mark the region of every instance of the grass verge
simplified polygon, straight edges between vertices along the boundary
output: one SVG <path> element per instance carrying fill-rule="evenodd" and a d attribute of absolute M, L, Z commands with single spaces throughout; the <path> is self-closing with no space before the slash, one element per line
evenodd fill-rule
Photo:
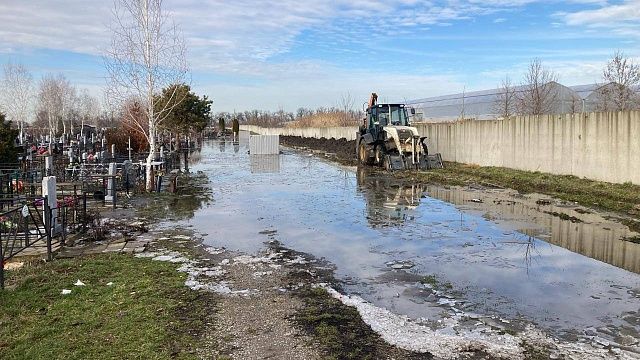
<path fill-rule="evenodd" d="M 451 185 L 468 185 L 474 183 L 489 186 L 495 186 L 514 189 L 522 193 L 539 193 L 551 196 L 562 200 L 574 202 L 584 206 L 630 215 L 638 219 L 640 202 L 640 186 L 629 183 L 617 184 L 591 180 L 567 175 L 556 175 L 545 173 L 525 171 L 498 167 L 483 167 L 454 163 L 446 163 L 445 168 L 420 172 L 398 172 L 393 174 L 401 178 L 424 182 Z M 640 222 L 631 220 L 624 222 L 636 231 L 640 230 Z"/>
<path fill-rule="evenodd" d="M 415 353 L 403 350 L 388 344 L 366 324 L 362 320 L 357 310 L 343 304 L 334 298 L 324 289 L 307 286 L 297 291 L 297 295 L 303 300 L 304 306 L 295 316 L 294 321 L 309 334 L 313 337 L 325 355 L 325 359 L 432 359 L 432 355 Z"/>
<path fill-rule="evenodd" d="M 203 324 L 208 319 L 213 301 L 207 294 L 192 291 L 184 286 L 185 274 L 177 272 L 174 264 L 137 258 L 123 254 L 106 254 L 95 256 L 33 264 L 14 271 L 10 271 L 6 290 L 0 292 L 0 359 L 189 359 L 196 358 L 195 351 Z M 62 289 L 71 289 L 71 295 L 61 295 Z M 73 286 L 79 278 L 86 286 Z"/>

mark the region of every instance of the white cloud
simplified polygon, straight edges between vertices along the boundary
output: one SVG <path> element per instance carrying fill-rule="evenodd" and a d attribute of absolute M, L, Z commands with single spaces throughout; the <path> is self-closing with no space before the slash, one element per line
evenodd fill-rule
<path fill-rule="evenodd" d="M 224 104 L 225 108 L 261 107 L 274 109 L 281 105 L 291 109 L 297 105 L 333 104 L 343 92 L 350 91 L 355 96 L 365 98 L 370 91 L 378 91 L 393 99 L 420 97 L 460 91 L 463 83 L 455 76 L 406 75 L 398 72 L 377 76 L 364 70 L 348 70 L 338 67 L 329 60 L 321 61 L 313 57 L 303 60 L 287 60 L 286 54 L 298 45 L 302 35 L 308 36 L 304 45 L 336 54 L 360 53 L 364 57 L 374 50 L 368 46 L 372 39 L 391 39 L 409 33 L 417 42 L 422 35 L 426 41 L 429 28 L 490 15 L 498 23 L 506 20 L 508 12 L 540 0 L 339 0 L 326 1 L 306 0 L 256 1 L 248 0 L 165 0 L 164 4 L 181 27 L 189 46 L 189 59 L 196 74 L 209 73 L 234 80 L 214 85 L 194 77 L 195 87 L 209 92 L 218 104 Z M 112 4 L 111 0 L 0 0 L 0 54 L 28 49 L 55 49 L 99 56 L 110 41 L 108 29 Z M 594 10 L 559 15 L 565 24 L 588 27 L 611 26 L 617 22 L 608 17 L 622 16 L 616 31 L 635 30 L 639 0 L 626 2 L 618 7 L 599 0 L 574 0 L 573 3 L 584 3 L 600 7 Z M 422 56 L 420 52 L 405 46 L 395 50 L 410 56 Z M 101 81 L 99 74 L 85 82 L 93 88 Z M 469 36 L 473 34 L 452 34 L 451 36 Z M 553 32 L 554 37 L 564 35 Z"/>
<path fill-rule="evenodd" d="M 567 13 L 563 12 L 556 13 L 557 17 L 562 18 L 567 25 L 576 26 L 584 26 L 592 28 L 603 28 L 610 29 L 620 35 L 629 35 L 640 36 L 640 0 L 628 0 L 620 4 L 602 4 L 598 9 L 585 10 Z"/>
<path fill-rule="evenodd" d="M 339 39 L 342 32 L 345 42 L 364 42 L 373 37 L 398 34 L 405 27 L 420 27 L 437 24 L 449 24 L 453 21 L 472 18 L 527 4 L 531 0 L 489 1 L 472 0 L 462 1 L 392 0 L 335 0 L 330 2 L 290 0 L 270 1 L 237 0 L 233 1 L 217 0 L 165 0 L 165 5 L 182 28 L 187 39 L 194 67 L 218 71 L 241 72 L 246 68 L 247 63 L 264 61 L 287 52 L 296 42 L 296 38 L 306 29 L 313 28 L 323 30 Z M 0 6 L 0 48 L 16 47 L 57 49 L 90 54 L 99 54 L 108 44 L 109 39 L 108 26 L 111 16 L 112 1 L 96 0 L 28 0 L 3 0 Z"/>

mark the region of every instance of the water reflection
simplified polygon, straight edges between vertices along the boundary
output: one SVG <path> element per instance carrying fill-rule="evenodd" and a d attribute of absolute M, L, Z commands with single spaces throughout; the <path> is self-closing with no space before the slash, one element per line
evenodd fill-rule
<path fill-rule="evenodd" d="M 622 239 L 636 234 L 622 224 L 604 219 L 601 215 L 593 213 L 586 213 L 581 207 L 571 206 L 540 205 L 535 202 L 535 198 L 530 199 L 499 190 L 487 191 L 476 191 L 469 189 L 456 188 L 446 189 L 439 187 L 430 186 L 427 191 L 429 196 L 458 205 L 461 209 L 479 214 L 490 220 L 518 230 L 522 233 L 533 236 L 569 250 L 627 270 L 636 273 L 640 273 L 640 245 Z M 562 219 L 556 215 L 562 212 L 573 218 L 582 221 L 578 222 Z"/>
<path fill-rule="evenodd" d="M 226 143 L 224 139 L 225 138 L 221 138 L 219 142 L 219 150 L 222 154 L 223 153 L 226 151 Z"/>
<path fill-rule="evenodd" d="M 401 226 L 404 222 L 415 218 L 415 211 L 419 204 L 425 188 L 422 184 L 409 184 L 395 180 L 386 176 L 368 176 L 368 170 L 364 168 L 358 168 L 357 173 L 358 190 L 362 195 L 366 202 L 367 216 L 367 220 L 372 227 Z"/>
<path fill-rule="evenodd" d="M 280 155 L 250 155 L 250 161 L 251 173 L 257 174 L 262 173 L 276 173 L 280 172 Z"/>

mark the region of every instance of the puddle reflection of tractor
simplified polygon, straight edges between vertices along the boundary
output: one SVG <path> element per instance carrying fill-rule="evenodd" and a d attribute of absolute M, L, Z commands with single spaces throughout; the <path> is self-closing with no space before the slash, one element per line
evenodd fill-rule
<path fill-rule="evenodd" d="M 417 208 L 425 190 L 424 186 L 420 184 L 406 184 L 390 178 L 383 176 L 368 175 L 366 168 L 359 168 L 357 174 L 358 188 L 365 199 L 367 214 L 367 220 L 372 227 L 395 226 L 399 226 L 408 220 L 413 220 Z"/>
<path fill-rule="evenodd" d="M 415 127 L 410 126 L 407 110 L 404 104 L 377 104 L 377 93 L 372 93 L 366 111 L 366 117 L 356 136 L 356 152 L 360 164 L 381 166 L 388 170 L 421 169 L 443 168 L 442 158 L 439 153 L 430 155 L 425 141 L 427 137 L 421 137 Z"/>

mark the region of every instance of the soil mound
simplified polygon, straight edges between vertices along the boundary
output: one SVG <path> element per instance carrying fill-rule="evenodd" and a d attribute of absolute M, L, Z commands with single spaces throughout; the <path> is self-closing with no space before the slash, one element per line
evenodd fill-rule
<path fill-rule="evenodd" d="M 282 145 L 293 147 L 302 147 L 314 150 L 323 151 L 327 153 L 335 154 L 336 159 L 341 163 L 347 165 L 357 165 L 357 159 L 355 153 L 355 141 L 348 141 L 344 138 L 336 140 L 337 139 L 315 138 L 308 138 L 293 136 L 280 136 L 280 141 Z"/>

